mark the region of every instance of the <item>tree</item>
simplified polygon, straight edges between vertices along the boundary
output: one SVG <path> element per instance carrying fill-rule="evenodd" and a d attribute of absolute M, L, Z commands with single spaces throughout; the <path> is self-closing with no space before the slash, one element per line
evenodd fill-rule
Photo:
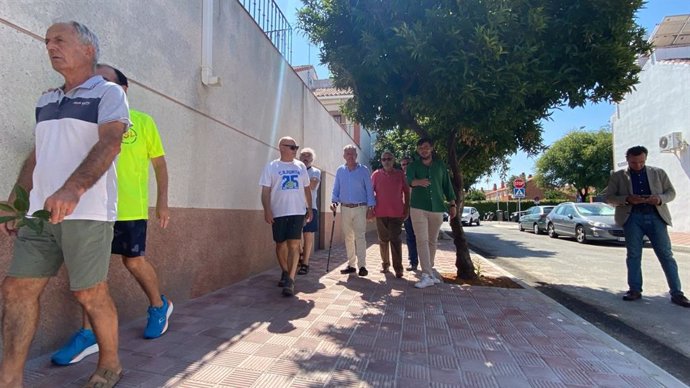
<path fill-rule="evenodd" d="M 353 89 L 354 97 L 348 103 L 357 120 L 372 129 L 404 128 L 435 140 L 441 157 L 448 162 L 460 207 L 463 202 L 464 180 L 478 170 L 484 172 L 519 149 L 534 154 L 542 148 L 540 119 L 547 117 L 550 109 L 567 103 L 571 107 L 583 106 L 587 101 L 618 101 L 634 86 L 640 70 L 635 63 L 636 56 L 649 52 L 650 46 L 644 39 L 644 30 L 635 24 L 633 17 L 643 0 L 399 0 L 395 1 L 303 0 L 305 6 L 298 13 L 300 26 L 314 43 L 321 45 L 321 61 L 328 64 L 336 87 Z M 457 254 L 456 263 L 459 278 L 476 277 L 461 224 L 455 217 L 451 222 Z"/>
<path fill-rule="evenodd" d="M 416 143 L 419 138 L 416 134 L 410 131 L 394 129 L 379 131 L 379 134 L 374 145 L 374 158 L 370 162 L 373 171 L 382 167 L 380 160 L 381 153 L 385 151 L 389 151 L 393 153 L 398 161 L 403 157 L 407 156 L 411 157 L 415 155 Z"/>
<path fill-rule="evenodd" d="M 486 200 L 486 196 L 484 192 L 480 190 L 474 189 L 470 189 L 467 194 L 465 198 L 466 200 L 471 201 L 482 201 Z"/>
<path fill-rule="evenodd" d="M 572 185 L 583 200 L 588 196 L 590 186 L 599 191 L 605 187 L 613 167 L 613 141 L 612 134 L 606 127 L 597 131 L 591 132 L 580 130 L 573 130 L 549 147 L 536 162 L 538 180 L 548 187 L 563 187 L 567 184 Z"/>

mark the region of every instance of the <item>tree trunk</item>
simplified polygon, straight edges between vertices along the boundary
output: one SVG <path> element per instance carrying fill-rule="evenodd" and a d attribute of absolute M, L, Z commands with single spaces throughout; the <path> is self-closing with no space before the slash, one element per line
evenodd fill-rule
<path fill-rule="evenodd" d="M 453 235 L 454 244 L 456 248 L 456 259 L 457 277 L 463 279 L 473 279 L 477 278 L 474 266 L 470 256 L 465 233 L 461 221 L 462 208 L 464 204 L 463 185 L 463 176 L 459 166 L 456 149 L 456 132 L 449 135 L 447 142 L 448 158 L 449 167 L 451 168 L 453 189 L 456 195 L 457 208 L 456 217 L 449 220 Z"/>

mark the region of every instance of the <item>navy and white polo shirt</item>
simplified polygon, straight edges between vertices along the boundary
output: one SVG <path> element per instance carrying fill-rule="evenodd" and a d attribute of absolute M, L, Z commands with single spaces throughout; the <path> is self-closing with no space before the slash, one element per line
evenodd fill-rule
<path fill-rule="evenodd" d="M 99 139 L 98 128 L 101 124 L 117 121 L 130 125 L 127 100 L 123 89 L 117 85 L 106 81 L 101 76 L 97 75 L 92 77 L 79 86 L 66 93 L 61 89 L 56 89 L 41 96 L 37 104 L 35 136 L 36 152 L 36 164 L 33 174 L 33 187 L 30 193 L 30 207 L 29 214 L 44 208 L 45 200 L 58 190 L 79 166 Z M 82 196 L 73 214 L 64 219 L 71 220 L 115 221 L 117 214 L 117 190 L 116 161 L 113 161 L 104 175 L 89 189 Z"/>

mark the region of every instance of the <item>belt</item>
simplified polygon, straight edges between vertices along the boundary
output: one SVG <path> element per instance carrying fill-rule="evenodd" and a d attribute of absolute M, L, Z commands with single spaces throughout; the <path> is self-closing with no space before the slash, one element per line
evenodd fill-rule
<path fill-rule="evenodd" d="M 641 204 L 639 205 L 635 205 L 633 206 L 631 211 L 634 213 L 648 214 L 657 212 L 655 206 L 646 204 Z"/>
<path fill-rule="evenodd" d="M 367 203 L 356 203 L 350 204 L 342 203 L 342 206 L 345 207 L 350 208 L 354 208 L 362 206 L 367 206 Z"/>

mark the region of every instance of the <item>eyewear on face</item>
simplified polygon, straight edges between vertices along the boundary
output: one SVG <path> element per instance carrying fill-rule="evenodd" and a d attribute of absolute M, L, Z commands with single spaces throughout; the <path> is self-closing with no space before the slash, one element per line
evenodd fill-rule
<path fill-rule="evenodd" d="M 391 161 L 394 159 L 390 158 L 381 158 L 381 161 Z"/>
<path fill-rule="evenodd" d="M 293 151 L 295 151 L 299 149 L 299 146 L 297 145 L 293 145 L 281 144 L 281 146 L 284 146 L 289 148 Z"/>

